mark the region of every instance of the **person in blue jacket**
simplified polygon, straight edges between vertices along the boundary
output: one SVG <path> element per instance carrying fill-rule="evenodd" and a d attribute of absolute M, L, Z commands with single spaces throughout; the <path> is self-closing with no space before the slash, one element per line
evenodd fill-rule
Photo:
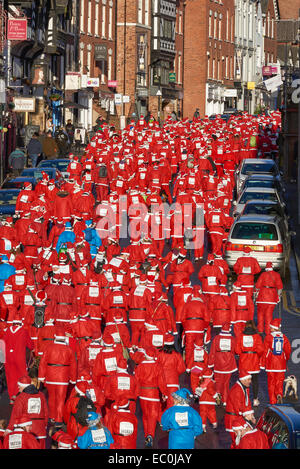
<path fill-rule="evenodd" d="M 56 250 L 58 254 L 60 250 L 63 245 L 69 242 L 72 243 L 74 243 L 76 238 L 76 236 L 72 229 L 72 226 L 70 222 L 68 222 L 65 224 L 65 228 L 63 232 L 61 233 L 59 237 L 56 246 Z"/>
<path fill-rule="evenodd" d="M 102 425 L 101 420 L 101 414 L 94 412 L 89 412 L 88 415 L 87 422 L 89 427 L 83 435 L 77 438 L 77 444 L 80 449 L 110 449 L 110 447 L 114 442 L 113 438 L 110 432 L 106 427 Z"/>
<path fill-rule="evenodd" d="M 3 254 L 0 258 L 0 292 L 4 292 L 4 284 L 7 279 L 12 275 L 14 275 L 16 271 L 15 267 L 13 265 L 9 264 L 9 260 L 7 256 Z"/>
<path fill-rule="evenodd" d="M 89 244 L 91 257 L 94 258 L 98 252 L 98 248 L 102 245 L 102 241 L 98 234 L 98 233 L 93 224 L 93 220 L 88 220 L 85 222 L 86 226 L 86 228 L 82 231 L 84 231 L 85 239 Z"/>
<path fill-rule="evenodd" d="M 169 431 L 168 449 L 194 449 L 195 438 L 199 435 L 203 433 L 202 420 L 198 412 L 189 405 L 189 398 L 191 395 L 189 389 L 183 388 L 171 394 L 172 395 L 174 402 L 173 406 L 169 408 L 162 414 L 161 421 L 162 429 L 165 431 Z"/>

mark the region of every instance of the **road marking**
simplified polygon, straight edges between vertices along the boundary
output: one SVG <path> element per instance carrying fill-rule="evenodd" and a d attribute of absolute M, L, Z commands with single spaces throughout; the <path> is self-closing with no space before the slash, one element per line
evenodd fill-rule
<path fill-rule="evenodd" d="M 295 316 L 300 316 L 300 308 L 296 307 L 296 303 L 294 295 L 292 291 L 283 291 L 282 294 L 282 298 L 283 306 L 284 310 Z M 289 298 L 290 301 L 289 300 L 288 302 L 288 296 Z M 290 307 L 289 303 L 290 302 L 291 305 Z"/>

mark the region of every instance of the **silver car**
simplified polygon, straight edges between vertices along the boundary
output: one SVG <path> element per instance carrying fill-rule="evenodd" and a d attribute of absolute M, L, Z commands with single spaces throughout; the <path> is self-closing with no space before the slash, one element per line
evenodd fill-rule
<path fill-rule="evenodd" d="M 267 201 L 274 201 L 278 203 L 284 207 L 285 205 L 283 200 L 281 196 L 276 189 L 272 188 L 260 188 L 246 188 L 240 195 L 237 200 L 233 202 L 233 216 L 236 216 L 242 212 L 244 208 L 246 203 L 251 200 L 257 200 L 259 199 Z"/>
<path fill-rule="evenodd" d="M 246 178 L 253 174 L 270 174 L 280 180 L 281 179 L 279 170 L 274 160 L 270 159 L 265 159 L 257 158 L 253 159 L 249 158 L 245 158 L 241 163 L 237 169 L 235 173 L 235 177 L 236 187 L 237 193 L 239 193 L 242 185 Z"/>
<path fill-rule="evenodd" d="M 272 261 L 274 269 L 279 270 L 282 276 L 285 276 L 289 260 L 291 245 L 290 237 L 291 233 L 287 231 L 286 226 L 282 218 L 277 216 L 253 215 L 242 215 L 235 220 L 230 230 L 225 247 L 225 259 L 232 270 L 238 258 L 243 255 L 244 246 L 249 246 L 252 251 L 251 255 L 257 259 L 262 269 L 264 269 L 267 262 Z"/>
<path fill-rule="evenodd" d="M 258 200 L 254 199 L 248 201 L 245 205 L 241 215 L 260 215 L 277 216 L 283 219 L 287 230 L 289 230 L 289 217 L 285 209 L 282 205 L 275 201 Z"/>
<path fill-rule="evenodd" d="M 279 192 L 282 198 L 285 191 L 280 180 L 273 175 L 269 174 L 260 174 L 254 173 L 256 174 L 252 174 L 245 179 L 241 186 L 238 196 L 242 193 L 244 189 L 249 188 L 274 188 Z"/>

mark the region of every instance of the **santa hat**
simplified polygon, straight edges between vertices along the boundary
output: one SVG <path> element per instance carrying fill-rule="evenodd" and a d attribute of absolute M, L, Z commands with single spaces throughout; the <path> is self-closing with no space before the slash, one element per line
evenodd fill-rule
<path fill-rule="evenodd" d="M 251 378 L 251 374 L 248 372 L 244 370 L 240 370 L 239 373 L 239 380 L 243 380 Z"/>
<path fill-rule="evenodd" d="M 273 270 L 273 266 L 272 262 L 267 262 L 266 264 L 265 271 L 271 271 Z"/>
<path fill-rule="evenodd" d="M 58 447 L 62 449 L 72 449 L 74 442 L 71 436 L 61 430 L 59 430 L 52 435 L 52 439 L 58 443 Z"/>
<path fill-rule="evenodd" d="M 22 387 L 26 387 L 31 384 L 31 378 L 27 375 L 22 376 L 18 381 L 17 384 Z"/>
<path fill-rule="evenodd" d="M 139 277 L 139 283 L 146 283 L 148 279 L 147 275 L 145 274 L 141 274 Z"/>
<path fill-rule="evenodd" d="M 127 408 L 129 405 L 129 400 L 125 397 L 119 397 L 118 399 L 117 397 L 115 404 L 113 406 L 114 409 L 122 409 Z"/>
<path fill-rule="evenodd" d="M 66 337 L 65 329 L 61 326 L 58 324 L 56 325 L 55 326 L 55 333 L 54 335 L 56 339 L 63 339 L 61 338 L 65 339 Z"/>
<path fill-rule="evenodd" d="M 65 254 L 67 253 L 62 252 L 59 256 L 59 263 L 65 263 L 68 259 L 67 255 Z"/>
<path fill-rule="evenodd" d="M 41 303 L 41 302 L 45 302 L 47 298 L 47 295 L 45 291 L 44 290 L 40 290 L 36 292 L 35 296 L 37 301 Z"/>
<path fill-rule="evenodd" d="M 192 397 L 191 392 L 186 388 L 182 388 L 178 390 L 177 391 L 172 393 L 172 397 L 179 398 L 185 400 L 187 400 Z"/>
<path fill-rule="evenodd" d="M 179 252 L 178 256 L 181 257 L 186 257 L 187 253 L 187 250 L 185 248 L 181 248 L 179 251 Z"/>
<path fill-rule="evenodd" d="M 234 284 L 233 282 L 233 285 L 232 285 L 234 289 L 241 289 L 242 287 L 241 283 L 239 283 L 241 282 L 237 280 Z"/>
<path fill-rule="evenodd" d="M 248 246 L 246 246 L 243 248 L 243 252 L 246 254 L 247 254 L 251 253 L 252 249 Z"/>
<path fill-rule="evenodd" d="M 232 430 L 241 430 L 243 429 L 245 424 L 245 420 L 241 417 L 239 418 L 235 418 L 233 422 L 232 423 Z"/>
<path fill-rule="evenodd" d="M 87 416 L 87 422 L 89 427 L 91 427 L 95 425 L 100 422 L 101 416 L 101 414 L 99 413 L 93 412 L 89 412 Z"/>
<path fill-rule="evenodd" d="M 146 358 L 151 360 L 152 358 L 152 360 L 156 359 L 157 355 L 157 350 L 153 347 L 147 347 L 145 351 L 145 356 Z"/>
<path fill-rule="evenodd" d="M 164 345 L 174 345 L 174 338 L 171 334 L 167 333 L 165 335 L 164 341 Z"/>
<path fill-rule="evenodd" d="M 221 333 L 230 333 L 231 328 L 231 324 L 229 323 L 224 323 L 221 330 Z"/>
<path fill-rule="evenodd" d="M 275 330 L 280 330 L 281 326 L 281 319 L 279 318 L 275 318 L 271 321 L 270 325 L 270 329 L 271 328 Z"/>
<path fill-rule="evenodd" d="M 29 425 L 32 425 L 32 421 L 26 416 L 25 415 L 16 419 L 16 424 L 15 422 L 14 427 L 22 427 L 22 428 Z"/>
<path fill-rule="evenodd" d="M 208 253 L 207 260 L 209 262 L 210 262 L 214 260 L 214 256 L 211 252 L 209 255 Z"/>
<path fill-rule="evenodd" d="M 125 358 L 120 358 L 117 363 L 117 369 L 121 371 L 122 370 L 127 370 L 127 362 Z"/>
<path fill-rule="evenodd" d="M 81 396 L 85 396 L 88 385 L 87 381 L 80 381 L 79 383 L 78 381 L 74 387 L 75 391 Z"/>
<path fill-rule="evenodd" d="M 107 332 L 104 332 L 102 340 L 103 340 L 103 345 L 106 347 L 112 347 L 114 345 L 114 341 L 112 335 Z"/>

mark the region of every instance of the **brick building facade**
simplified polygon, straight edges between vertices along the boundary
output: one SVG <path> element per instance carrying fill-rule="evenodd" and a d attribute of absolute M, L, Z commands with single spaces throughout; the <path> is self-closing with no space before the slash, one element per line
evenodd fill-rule
<path fill-rule="evenodd" d="M 234 0 L 214 1 L 206 1 L 196 0 L 186 3 L 185 12 L 184 59 L 184 94 L 183 113 L 184 117 L 192 117 L 196 108 L 199 108 L 200 116 L 222 112 L 226 103 L 229 107 L 231 98 L 225 95 L 233 94 L 234 84 Z"/>

